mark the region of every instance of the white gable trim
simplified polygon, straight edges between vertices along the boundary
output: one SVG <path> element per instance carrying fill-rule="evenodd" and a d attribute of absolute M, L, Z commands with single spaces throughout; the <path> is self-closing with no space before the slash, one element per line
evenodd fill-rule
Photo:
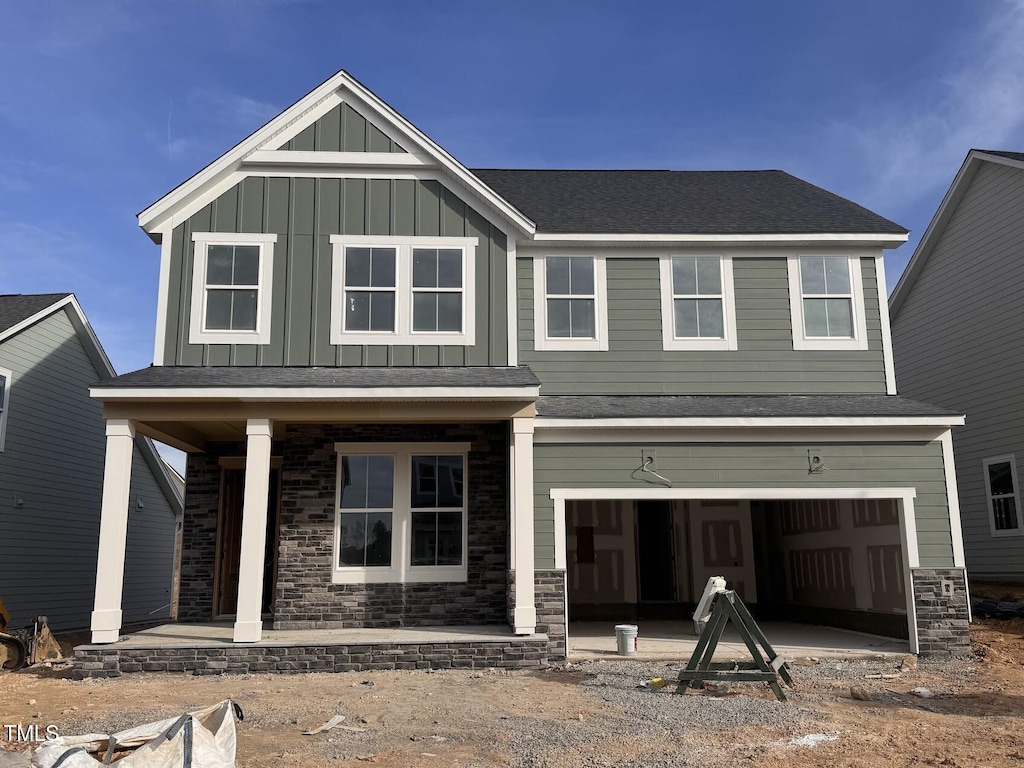
<path fill-rule="evenodd" d="M 344 71 L 340 71 L 191 178 L 138 214 L 139 226 L 151 234 L 170 228 L 202 207 L 205 191 L 240 170 L 246 157 L 258 150 L 265 150 L 272 141 L 278 146 L 292 138 L 343 101 L 349 103 L 393 140 L 397 141 L 413 155 L 422 155 L 430 159 L 455 180 L 467 188 L 524 233 L 532 235 L 536 228 L 532 221 L 474 175 L 451 155 Z"/>
<path fill-rule="evenodd" d="M 894 319 L 905 301 L 917 277 L 945 229 L 983 162 L 989 162 L 1015 168 L 1024 171 L 1024 162 L 977 150 L 971 150 L 955 177 L 910 259 L 889 299 L 889 310 L 890 318 Z"/>

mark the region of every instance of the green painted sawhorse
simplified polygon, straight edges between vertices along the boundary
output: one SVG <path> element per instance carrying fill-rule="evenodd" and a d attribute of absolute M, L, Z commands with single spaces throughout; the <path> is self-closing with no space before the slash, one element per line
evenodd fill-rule
<path fill-rule="evenodd" d="M 708 622 L 702 632 L 686 668 L 679 673 L 676 694 L 682 694 L 689 688 L 699 689 L 705 680 L 716 680 L 732 682 L 761 681 L 768 683 L 778 699 L 782 701 L 787 699 L 780 684 L 780 679 L 792 688 L 793 683 L 787 661 L 776 653 L 742 601 L 734 591 L 726 590 L 717 593 L 714 597 Z M 733 623 L 752 656 L 752 661 L 713 662 L 712 658 L 728 622 Z"/>

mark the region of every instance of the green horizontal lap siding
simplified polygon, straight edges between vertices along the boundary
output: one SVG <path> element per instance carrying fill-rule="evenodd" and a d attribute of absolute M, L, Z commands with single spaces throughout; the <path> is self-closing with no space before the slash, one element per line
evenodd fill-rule
<path fill-rule="evenodd" d="M 776 257 L 733 258 L 738 351 L 663 351 L 659 260 L 655 258 L 607 258 L 607 280 L 609 350 L 601 352 L 534 351 L 533 259 L 519 258 L 517 264 L 520 359 L 541 378 L 545 394 L 885 394 L 885 380 L 874 259 L 861 259 L 869 348 L 865 351 L 793 351 L 786 258 Z"/>
<path fill-rule="evenodd" d="M 284 150 L 309 151 L 385 152 L 402 153 L 407 151 L 392 140 L 371 122 L 346 103 L 341 103 L 278 149 Z"/>
<path fill-rule="evenodd" d="M 821 449 L 829 471 L 819 475 L 808 475 L 806 444 L 630 444 L 560 444 L 536 443 L 534 449 L 536 568 L 554 568 L 554 505 L 549 493 L 552 488 L 598 488 L 603 487 L 649 489 L 652 485 L 629 477 L 640 465 L 641 449 L 656 448 L 658 472 L 671 480 L 676 487 L 783 487 L 806 488 L 853 487 L 916 487 L 915 507 L 921 567 L 952 567 L 952 547 L 941 448 L 938 443 L 900 443 L 814 444 Z"/>
<path fill-rule="evenodd" d="M 507 365 L 506 242 L 504 234 L 439 182 L 407 180 L 323 179 L 249 177 L 173 230 L 164 359 L 164 365 L 209 366 L 335 366 L 480 366 Z M 332 286 L 332 247 L 329 237 L 334 234 L 359 234 L 478 237 L 475 267 L 476 344 L 472 346 L 438 346 L 333 345 L 330 341 Z M 195 345 L 189 343 L 194 246 L 192 232 L 276 232 L 269 345 Z"/>

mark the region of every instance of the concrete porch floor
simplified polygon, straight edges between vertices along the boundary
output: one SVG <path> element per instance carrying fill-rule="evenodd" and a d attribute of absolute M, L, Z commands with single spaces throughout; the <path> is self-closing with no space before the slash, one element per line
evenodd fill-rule
<path fill-rule="evenodd" d="M 216 648 L 341 646 L 350 645 L 421 645 L 487 643 L 505 643 L 517 640 L 546 641 L 548 636 L 540 634 L 519 637 L 501 625 L 479 626 L 326 629 L 280 630 L 264 629 L 260 642 L 235 644 L 232 640 L 233 624 L 229 621 L 197 624 L 164 624 L 125 635 L 114 644 L 102 645 L 87 644 L 75 648 L 125 650 L 148 649 L 199 649 Z"/>
<path fill-rule="evenodd" d="M 901 655 L 909 653 L 909 645 L 906 641 L 829 627 L 785 622 L 762 622 L 760 627 L 775 650 L 787 657 L 849 658 L 868 657 L 883 654 Z M 688 661 L 696 645 L 692 621 L 635 621 L 639 629 L 636 659 Z M 617 655 L 614 622 L 571 622 L 568 626 L 568 652 L 570 660 L 622 658 Z M 749 653 L 733 627 L 729 625 L 717 649 L 714 658 L 729 659 L 749 658 Z"/>

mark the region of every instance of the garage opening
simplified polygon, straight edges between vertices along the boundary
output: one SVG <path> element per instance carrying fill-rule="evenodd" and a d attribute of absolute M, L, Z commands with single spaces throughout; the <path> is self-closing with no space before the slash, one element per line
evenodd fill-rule
<path fill-rule="evenodd" d="M 674 634 L 692 638 L 691 614 L 709 576 L 723 576 L 749 607 L 759 622 L 776 624 L 775 631 L 790 638 L 815 626 L 837 630 L 817 635 L 816 642 L 882 648 L 886 642 L 871 643 L 869 636 L 894 639 L 885 650 L 905 651 L 908 634 L 906 563 L 902 546 L 899 506 L 895 499 L 801 499 L 781 500 L 687 499 L 643 500 L 613 499 L 565 500 L 565 516 L 567 589 L 570 645 L 592 633 L 607 636 L 609 623 L 636 623 L 648 626 L 647 637 Z M 864 633 L 868 639 L 851 637 L 849 633 Z"/>

